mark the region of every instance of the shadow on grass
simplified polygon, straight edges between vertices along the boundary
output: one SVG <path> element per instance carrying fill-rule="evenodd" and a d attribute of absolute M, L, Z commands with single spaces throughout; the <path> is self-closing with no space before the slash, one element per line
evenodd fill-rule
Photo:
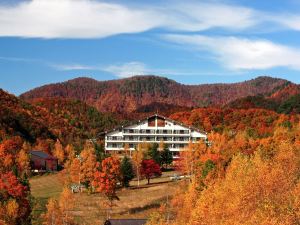
<path fill-rule="evenodd" d="M 145 184 L 141 185 L 138 187 L 137 185 L 133 186 L 131 186 L 127 189 L 133 189 L 131 190 L 139 189 L 143 189 L 151 187 L 158 186 L 162 184 L 165 184 L 173 182 L 174 181 L 162 181 L 158 182 L 152 183 L 150 181 L 150 184 Z"/>
<path fill-rule="evenodd" d="M 141 207 L 136 207 L 128 209 L 130 210 L 123 211 L 117 214 L 122 215 L 124 215 L 129 213 L 130 214 L 134 214 L 145 211 L 151 209 L 158 208 L 160 207 L 162 202 L 165 201 L 166 201 L 166 197 L 161 197 L 163 198 L 158 199 L 151 203 Z"/>

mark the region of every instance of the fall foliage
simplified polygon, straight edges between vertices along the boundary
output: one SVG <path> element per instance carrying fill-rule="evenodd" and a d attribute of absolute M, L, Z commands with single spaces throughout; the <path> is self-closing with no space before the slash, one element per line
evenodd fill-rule
<path fill-rule="evenodd" d="M 77 224 L 75 223 L 73 218 L 70 213 L 70 211 L 72 208 L 74 203 L 74 199 L 73 195 L 68 188 L 64 188 L 60 196 L 58 201 L 52 198 L 49 199 L 47 204 L 46 206 L 47 210 L 46 213 L 42 215 L 43 221 L 43 225 L 73 225 Z"/>
<path fill-rule="evenodd" d="M 21 147 L 23 147 L 23 143 L 20 137 L 15 137 L 8 140 L 3 141 L 0 145 L 0 222 L 3 224 L 17 225 L 18 224 L 30 224 L 30 215 L 31 211 L 30 202 L 30 192 L 27 178 L 29 174 L 29 159 L 28 152 Z"/>
<path fill-rule="evenodd" d="M 93 186 L 97 189 L 95 190 L 104 193 L 108 199 L 111 207 L 112 205 L 113 200 L 118 199 L 117 195 L 116 194 L 117 183 L 120 177 L 120 161 L 116 156 L 112 156 L 107 158 L 102 161 L 101 166 L 101 171 L 97 171 L 94 173 L 94 177 Z"/>
<path fill-rule="evenodd" d="M 147 180 L 149 185 L 150 183 L 150 179 L 156 176 L 160 176 L 161 174 L 161 170 L 159 164 L 158 164 L 152 159 L 143 159 L 141 163 L 141 175 L 145 177 Z"/>

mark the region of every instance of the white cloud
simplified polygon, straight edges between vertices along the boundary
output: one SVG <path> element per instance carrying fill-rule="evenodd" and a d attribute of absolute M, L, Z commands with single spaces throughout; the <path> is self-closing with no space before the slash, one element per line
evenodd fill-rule
<path fill-rule="evenodd" d="M 141 32 L 155 27 L 157 24 L 155 17 L 152 17 L 150 12 L 143 10 L 130 9 L 119 4 L 106 3 L 89 0 L 33 0 L 10 6 L 0 6 L 0 36 L 7 36 L 35 37 L 50 38 L 87 38 L 104 37 L 116 34 L 123 33 Z"/>
<path fill-rule="evenodd" d="M 166 5 L 162 4 L 156 5 L 144 5 L 126 6 L 125 4 L 104 2 L 93 0 L 32 0 L 9 6 L 0 4 L 0 36 L 36 37 L 41 38 L 101 38 L 113 35 L 125 33 L 136 33 L 146 31 L 155 28 L 162 28 L 183 31 L 199 31 L 217 27 L 229 29 L 241 29 L 253 26 L 258 23 L 258 18 L 255 11 L 251 9 L 243 7 L 216 3 L 206 3 L 193 1 L 189 1 L 182 3 L 173 1 Z"/>
<path fill-rule="evenodd" d="M 293 30 L 300 31 L 300 15 L 287 15 L 283 16 L 283 15 L 281 16 L 272 16 L 272 20 L 288 28 Z"/>
<path fill-rule="evenodd" d="M 114 35 L 128 33 L 137 33 L 147 31 L 156 28 L 162 28 L 166 30 L 192 32 L 202 31 L 213 28 L 222 28 L 228 30 L 237 30 L 252 29 L 268 23 L 277 28 L 284 28 L 300 31 L 300 15 L 287 14 L 279 12 L 275 14 L 271 12 L 256 10 L 248 7 L 205 0 L 199 1 L 192 0 L 180 1 L 162 1 L 161 3 L 153 4 L 139 1 L 136 5 L 121 3 L 123 2 L 115 3 L 109 1 L 93 0 L 29 0 L 10 5 L 0 3 L 0 36 L 10 36 L 36 38 L 102 38 Z"/>
<path fill-rule="evenodd" d="M 211 37 L 200 35 L 173 35 L 172 34 L 163 36 L 163 38 L 181 45 L 187 46 L 187 45 L 200 52 L 207 51 L 213 54 L 222 65 L 232 70 L 249 69 L 267 69 L 275 67 L 287 67 L 300 70 L 300 49 L 294 49 L 284 45 L 276 44 L 267 40 L 252 40 L 243 38 L 231 37 Z"/>
<path fill-rule="evenodd" d="M 96 67 L 80 64 L 50 64 L 50 66 L 58 70 L 66 71 L 75 70 L 93 70 L 97 69 Z"/>
<path fill-rule="evenodd" d="M 167 13 L 167 17 L 170 19 L 166 21 L 167 26 L 172 29 L 176 30 L 193 31 L 199 31 L 214 28 L 237 29 L 242 29 L 254 26 L 259 22 L 258 12 L 252 9 L 244 7 L 231 5 L 227 5 L 218 3 L 207 3 L 203 2 L 199 3 L 194 2 L 188 3 L 184 2 L 184 3 L 175 4 L 169 8 L 169 13 Z"/>
<path fill-rule="evenodd" d="M 130 77 L 138 75 L 144 75 L 148 73 L 149 71 L 144 63 L 138 62 L 130 62 L 126 63 L 117 65 L 111 65 L 104 67 L 101 68 L 102 71 L 105 71 L 115 75 L 121 78 Z"/>

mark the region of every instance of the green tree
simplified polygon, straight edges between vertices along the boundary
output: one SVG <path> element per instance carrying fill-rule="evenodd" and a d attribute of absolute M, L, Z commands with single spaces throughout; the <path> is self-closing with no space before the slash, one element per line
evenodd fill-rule
<path fill-rule="evenodd" d="M 162 152 L 161 153 L 160 161 L 162 166 L 165 166 L 167 169 L 168 165 L 172 164 L 173 160 L 172 152 L 169 149 L 167 145 L 164 145 L 164 148 Z"/>
<path fill-rule="evenodd" d="M 159 145 L 156 143 L 154 143 L 150 145 L 148 150 L 148 154 L 149 158 L 154 160 L 157 164 L 160 164 L 161 159 L 160 156 L 160 152 L 158 150 Z"/>
<path fill-rule="evenodd" d="M 121 164 L 121 169 L 120 167 L 121 173 L 121 180 L 123 187 L 129 187 L 129 183 L 134 177 L 134 173 L 132 164 L 127 156 L 126 156 L 122 159 Z"/>

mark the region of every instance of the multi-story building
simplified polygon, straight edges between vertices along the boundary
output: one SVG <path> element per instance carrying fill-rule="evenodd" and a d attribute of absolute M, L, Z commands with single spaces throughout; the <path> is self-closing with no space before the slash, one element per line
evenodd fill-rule
<path fill-rule="evenodd" d="M 120 151 L 124 150 L 124 146 L 126 143 L 129 145 L 130 151 L 136 149 L 138 144 L 143 142 L 154 143 L 159 143 L 162 141 L 168 145 L 169 149 L 173 152 L 173 156 L 177 156 L 180 150 L 187 146 L 191 142 L 195 143 L 201 140 L 206 141 L 207 139 L 207 133 L 193 127 L 188 126 L 165 117 L 156 114 L 138 122 L 127 126 L 122 126 L 106 133 L 105 138 L 105 151 Z"/>

